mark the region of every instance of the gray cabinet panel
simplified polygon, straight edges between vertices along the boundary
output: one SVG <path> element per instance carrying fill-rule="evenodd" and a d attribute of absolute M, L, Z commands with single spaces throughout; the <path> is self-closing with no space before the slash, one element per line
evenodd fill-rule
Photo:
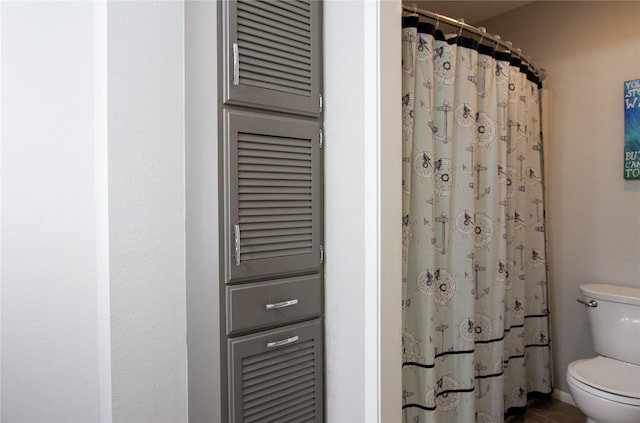
<path fill-rule="evenodd" d="M 227 335 L 234 335 L 241 332 L 282 325 L 297 321 L 319 317 L 321 312 L 321 280 L 318 274 L 310 275 L 273 281 L 245 284 L 227 287 Z"/>
<path fill-rule="evenodd" d="M 322 179 L 319 142 L 320 126 L 316 121 L 255 113 L 226 110 L 224 123 L 225 135 L 225 211 L 228 223 L 225 229 L 226 243 L 226 282 L 245 281 L 320 270 L 321 190 Z"/>
<path fill-rule="evenodd" d="M 231 0 L 224 3 L 225 42 L 224 67 L 224 103 L 313 116 L 319 115 L 321 58 L 320 48 L 321 3 L 317 1 L 294 0 L 290 1 Z"/>
<path fill-rule="evenodd" d="M 221 192 L 220 212 L 222 297 L 221 370 L 228 375 L 228 385 L 223 388 L 223 420 L 234 422 L 323 422 L 322 293 L 322 154 L 321 45 L 322 3 L 318 0 L 223 0 L 219 9 L 222 34 L 220 65 L 222 135 L 221 150 Z"/>
<path fill-rule="evenodd" d="M 311 321 L 261 333 L 228 340 L 228 352 L 231 365 L 229 369 L 230 396 L 229 415 L 231 422 L 323 422 L 322 338 L 322 328 L 319 320 Z"/>

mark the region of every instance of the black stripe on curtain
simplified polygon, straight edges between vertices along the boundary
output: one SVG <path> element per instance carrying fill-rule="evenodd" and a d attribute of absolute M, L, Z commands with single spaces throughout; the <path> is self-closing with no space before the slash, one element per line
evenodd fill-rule
<path fill-rule="evenodd" d="M 463 47 L 477 50 L 479 54 L 487 55 L 493 57 L 500 61 L 508 61 L 510 65 L 519 68 L 520 72 L 527 74 L 527 79 L 535 84 L 542 89 L 542 84 L 540 79 L 528 65 L 524 64 L 520 58 L 511 54 L 510 52 L 496 51 L 495 46 L 483 44 L 479 44 L 476 39 L 467 37 L 459 36 L 447 38 L 441 30 L 436 30 L 436 26 L 428 22 L 421 22 L 419 16 L 402 16 L 402 28 L 416 27 L 418 33 L 433 35 L 435 40 L 444 41 L 451 45 L 455 44 Z"/>

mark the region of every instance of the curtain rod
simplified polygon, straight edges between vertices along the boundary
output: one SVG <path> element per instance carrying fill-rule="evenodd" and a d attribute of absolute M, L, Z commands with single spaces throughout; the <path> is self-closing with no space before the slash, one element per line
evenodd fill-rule
<path fill-rule="evenodd" d="M 463 19 L 454 19 L 440 14 L 419 9 L 415 5 L 412 7 L 402 4 L 402 10 L 425 17 L 436 20 L 436 24 L 440 22 L 461 28 L 461 32 L 464 30 L 481 36 L 481 39 L 488 39 L 492 41 L 516 55 L 531 68 L 532 68 L 535 74 L 543 81 L 546 76 L 546 70 L 543 68 L 539 68 L 535 63 L 531 61 L 529 56 L 524 57 L 520 49 L 515 49 L 510 41 L 502 41 L 500 36 L 487 33 L 486 28 L 482 27 L 476 27 L 465 23 Z"/>

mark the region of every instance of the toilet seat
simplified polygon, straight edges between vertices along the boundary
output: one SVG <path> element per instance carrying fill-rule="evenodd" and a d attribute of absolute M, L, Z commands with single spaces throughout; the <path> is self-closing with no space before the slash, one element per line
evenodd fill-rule
<path fill-rule="evenodd" d="M 620 403 L 640 407 L 640 366 L 600 356 L 594 358 L 574 361 L 569 366 L 567 370 L 568 381 L 583 390 L 606 399 Z"/>

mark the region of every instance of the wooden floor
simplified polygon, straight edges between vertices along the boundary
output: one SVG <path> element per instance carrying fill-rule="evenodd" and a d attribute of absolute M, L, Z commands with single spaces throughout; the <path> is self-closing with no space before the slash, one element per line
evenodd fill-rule
<path fill-rule="evenodd" d="M 529 401 L 526 414 L 519 416 L 510 416 L 505 423 L 584 423 L 586 418 L 577 408 L 565 403 L 553 399 L 551 400 L 533 400 Z"/>

